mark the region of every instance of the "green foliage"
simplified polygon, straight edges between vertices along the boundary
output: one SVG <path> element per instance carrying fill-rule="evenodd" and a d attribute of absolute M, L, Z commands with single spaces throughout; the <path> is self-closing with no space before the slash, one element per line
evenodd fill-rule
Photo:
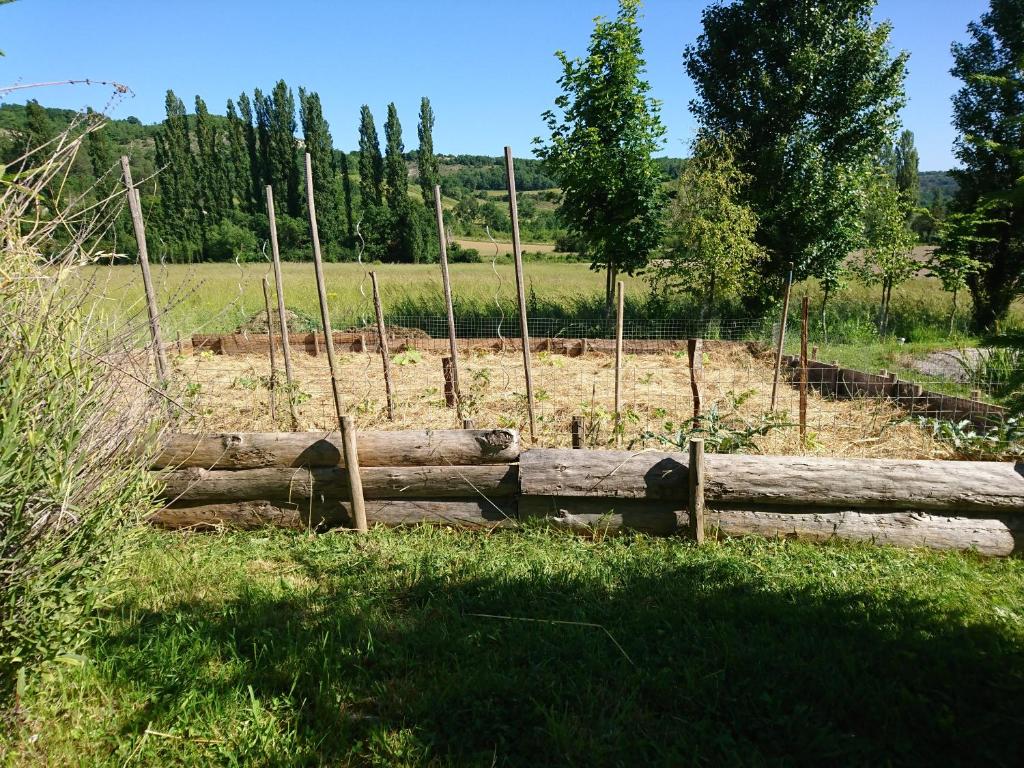
<path fill-rule="evenodd" d="M 853 268 L 867 285 L 882 284 L 882 294 L 878 317 L 879 334 L 884 336 L 888 329 L 889 308 L 893 289 L 913 276 L 920 266 L 911 255 L 916 239 L 907 226 L 908 208 L 906 200 L 885 168 L 876 168 L 865 180 L 864 222 L 862 255 Z"/>
<path fill-rule="evenodd" d="M 358 168 L 360 183 L 360 195 L 364 211 L 371 206 L 380 206 L 383 202 L 384 165 L 373 116 L 368 106 L 364 104 L 361 108 L 359 130 L 359 159 Z"/>
<path fill-rule="evenodd" d="M 724 411 L 716 402 L 694 422 L 689 420 L 681 424 L 666 421 L 661 432 L 646 431 L 641 436 L 641 441 L 652 440 L 670 446 L 679 451 L 687 451 L 691 437 L 704 439 L 705 450 L 711 453 L 736 453 L 759 452 L 756 439 L 777 430 L 794 427 L 785 414 L 767 411 L 751 418 L 741 415 L 737 409 L 755 392 L 750 390 L 740 393 L 728 392 Z"/>
<path fill-rule="evenodd" d="M 748 178 L 736 168 L 733 150 L 724 137 L 701 137 L 694 143 L 693 156 L 679 177 L 676 197 L 670 207 L 664 244 L 649 273 L 656 290 L 689 294 L 701 302 L 703 315 L 705 310 L 715 313 L 719 299 L 740 297 L 750 287 L 749 283 L 765 253 L 754 240 L 757 227 L 757 216 L 740 199 Z"/>
<path fill-rule="evenodd" d="M 337 176 L 332 139 L 328 125 L 323 116 L 319 95 L 315 92 L 308 92 L 300 86 L 299 93 L 300 116 L 303 131 L 305 151 L 310 154 L 318 231 L 322 245 L 333 250 L 343 241 L 343 221 L 339 204 L 342 200 L 342 193 Z"/>
<path fill-rule="evenodd" d="M 930 431 L 933 437 L 952 446 L 962 458 L 980 460 L 1004 460 L 1024 458 L 1024 422 L 1018 417 L 1010 417 L 1000 424 L 986 429 L 979 429 L 971 422 L 967 420 L 959 422 L 927 417 L 918 417 L 916 424 Z"/>
<path fill-rule="evenodd" d="M 417 164 L 419 185 L 425 206 L 432 211 L 434 203 L 433 194 L 434 186 L 440 184 L 440 176 L 438 160 L 434 153 L 432 133 L 435 119 L 433 110 L 427 97 L 422 97 L 421 102 L 418 127 L 417 127 L 419 144 L 417 152 Z"/>
<path fill-rule="evenodd" d="M 919 203 L 921 190 L 919 175 L 919 154 L 915 146 L 913 133 L 909 130 L 903 130 L 900 136 L 894 150 L 894 174 L 896 186 L 910 208 L 916 208 Z"/>
<path fill-rule="evenodd" d="M 952 304 L 950 312 L 950 331 L 952 335 L 956 318 L 958 294 L 968 286 L 968 280 L 986 268 L 989 264 L 976 258 L 977 248 L 987 243 L 993 243 L 995 239 L 981 233 L 998 222 L 986 218 L 979 212 L 950 214 L 939 227 L 939 244 L 929 257 L 928 266 L 930 273 L 941 281 L 943 289 L 952 294 Z"/>
<path fill-rule="evenodd" d="M 960 134 L 955 143 L 955 153 L 963 168 L 952 172 L 959 185 L 957 208 L 964 213 L 976 212 L 995 222 L 981 228 L 981 234 L 990 240 L 969 245 L 971 256 L 988 267 L 967 277 L 974 301 L 974 323 L 976 330 L 991 329 L 1004 320 L 1014 299 L 1024 293 L 1024 145 L 1020 136 L 1024 112 L 1024 0 L 991 0 L 989 11 L 967 27 L 971 42 L 953 44 L 953 75 L 965 82 L 953 100 L 953 123 Z"/>
<path fill-rule="evenodd" d="M 650 255 L 659 245 L 663 231 L 662 211 L 665 200 L 659 168 L 650 156 L 662 146 L 664 131 L 659 115 L 659 103 L 648 97 L 649 85 L 643 78 L 645 66 L 638 22 L 640 0 L 620 0 L 616 19 L 597 18 L 586 58 L 572 60 L 562 51 L 556 53 L 563 70 L 558 82 L 563 92 L 554 101 L 559 114 L 549 110 L 543 116 L 550 132 L 549 144 L 538 146 L 536 153 L 562 189 L 561 217 L 595 267 L 607 270 L 606 307 L 611 306 L 616 276 L 620 271 L 631 275 L 646 266 Z"/>
<path fill-rule="evenodd" d="M 712 4 L 703 11 L 703 34 L 685 52 L 686 69 L 698 88 L 693 108 L 704 133 L 743 138 L 737 149 L 737 166 L 752 178 L 744 197 L 760 220 L 757 241 L 768 253 L 751 306 L 764 307 L 780 295 L 788 261 L 796 264 L 796 279 L 826 275 L 854 249 L 858 233 L 862 169 L 889 143 L 904 98 L 903 87 L 907 54 L 890 55 L 888 24 L 872 22 L 873 0 L 839 0 L 827 3 L 810 0 L 739 0 Z"/>
<path fill-rule="evenodd" d="M 99 317 L 82 309 L 87 293 L 73 277 L 90 254 L 83 251 L 81 239 L 62 249 L 57 235 L 84 218 L 82 210 L 55 209 L 26 235 L 21 226 L 25 216 L 35 216 L 40 189 L 62 177 L 74 160 L 76 135 L 66 136 L 59 154 L 32 155 L 18 185 L 4 185 L 0 200 L 0 237 L 4 254 L 0 272 L 0 719 L 5 719 L 19 677 L 24 680 L 44 662 L 75 653 L 94 627 L 95 611 L 110 596 L 110 572 L 131 544 L 133 523 L 152 509 L 153 485 L 141 443 L 149 414 L 145 393 L 132 378 L 132 360 L 122 352 L 132 339 L 112 336 Z"/>
<path fill-rule="evenodd" d="M 241 226 L 228 219 L 223 219 L 207 230 L 207 254 L 209 258 L 222 261 L 237 260 L 243 262 L 261 260 L 257 238 L 250 229 Z"/>

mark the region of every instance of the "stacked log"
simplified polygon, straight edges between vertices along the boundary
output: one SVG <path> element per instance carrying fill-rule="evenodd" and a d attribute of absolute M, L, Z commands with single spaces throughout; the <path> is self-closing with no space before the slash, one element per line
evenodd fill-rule
<path fill-rule="evenodd" d="M 237 433 L 169 436 L 162 444 L 151 465 L 158 475 L 166 506 L 152 520 L 163 527 L 214 527 L 253 528 L 265 525 L 304 529 L 319 529 L 349 525 L 349 486 L 338 432 L 324 433 Z M 518 434 L 511 430 L 493 430 L 435 430 L 400 432 L 367 432 L 359 435 L 360 470 L 369 521 L 392 526 L 428 521 L 474 527 L 503 526 L 515 517 L 518 488 Z"/>
<path fill-rule="evenodd" d="M 522 518 L 540 517 L 555 526 L 583 532 L 637 531 L 655 535 L 682 533 L 688 528 L 688 457 L 685 453 L 538 449 L 520 452 L 518 435 L 512 430 L 464 430 L 361 433 L 360 437 L 361 476 L 370 524 L 401 525 L 429 522 L 471 528 L 509 527 Z M 818 540 L 838 538 L 905 546 L 971 550 L 991 556 L 1024 552 L 1024 464 L 708 454 L 705 458 L 705 524 L 727 535 L 756 534 Z M 166 439 L 153 462 L 167 505 L 153 520 L 165 527 L 257 527 L 268 525 L 314 530 L 349 525 L 348 483 L 337 433 L 234 433 L 215 435 L 177 435 Z"/>
<path fill-rule="evenodd" d="M 841 538 L 899 545 L 976 551 L 990 555 L 1007 555 L 1024 551 L 1024 463 L 842 459 L 803 457 L 710 454 L 705 457 L 706 524 L 730 536 L 753 533 L 819 540 Z M 634 530 L 660 534 L 686 530 L 688 455 L 680 453 L 560 450 L 529 450 L 520 456 L 520 515 L 545 517 L 560 526 L 575 530 Z"/>

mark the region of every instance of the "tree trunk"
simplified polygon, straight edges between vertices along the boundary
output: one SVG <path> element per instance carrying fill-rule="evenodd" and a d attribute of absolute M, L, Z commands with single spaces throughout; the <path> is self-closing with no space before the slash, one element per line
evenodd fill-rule
<path fill-rule="evenodd" d="M 952 293 L 952 304 L 949 321 L 949 329 L 948 336 L 952 337 L 955 329 L 955 319 L 957 310 L 958 290 L 954 289 Z"/>
<path fill-rule="evenodd" d="M 826 284 L 823 289 L 823 294 L 820 317 L 821 317 L 821 322 L 822 344 L 823 346 L 828 344 L 827 325 L 827 316 L 826 312 L 830 291 L 830 287 Z"/>

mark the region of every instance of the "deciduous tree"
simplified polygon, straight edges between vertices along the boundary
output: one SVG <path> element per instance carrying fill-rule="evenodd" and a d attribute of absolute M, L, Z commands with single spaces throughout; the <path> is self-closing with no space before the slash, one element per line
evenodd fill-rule
<path fill-rule="evenodd" d="M 434 202 L 433 193 L 434 186 L 440 183 L 440 177 L 438 160 L 434 153 L 432 132 L 435 120 L 433 111 L 428 97 L 422 97 L 421 102 L 418 127 L 418 137 L 419 143 L 417 158 L 419 183 L 424 203 L 428 209 L 432 211 Z"/>
<path fill-rule="evenodd" d="M 661 186 L 661 172 L 651 155 L 662 147 L 664 131 L 659 115 L 659 103 L 649 97 L 638 20 L 640 0 L 621 0 L 615 19 L 597 18 L 586 57 L 571 59 L 562 51 L 555 53 L 563 69 L 558 82 L 563 92 L 555 100 L 555 109 L 543 113 L 550 135 L 547 145 L 536 139 L 536 153 L 563 191 L 560 209 L 563 220 L 590 259 L 592 268 L 606 270 L 606 310 L 610 312 L 618 272 L 633 274 L 645 266 L 662 237 L 665 196 Z"/>

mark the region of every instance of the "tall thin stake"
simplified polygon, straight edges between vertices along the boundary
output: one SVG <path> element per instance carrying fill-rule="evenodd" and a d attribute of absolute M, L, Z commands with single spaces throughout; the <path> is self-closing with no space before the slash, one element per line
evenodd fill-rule
<path fill-rule="evenodd" d="M 617 281 L 616 321 L 615 340 L 615 372 L 614 395 L 614 417 L 617 443 L 621 442 L 621 401 L 622 367 L 623 327 L 624 303 L 624 285 L 622 281 Z"/>
<path fill-rule="evenodd" d="M 290 349 L 289 333 L 285 305 L 278 239 L 277 234 L 275 209 L 274 205 L 272 187 L 267 184 L 266 189 L 266 201 L 269 224 L 271 247 L 273 262 L 277 307 L 288 395 L 289 406 L 293 429 L 298 429 L 298 416 L 295 403 L 294 381 Z"/>
<path fill-rule="evenodd" d="M 805 295 L 802 300 L 801 317 L 800 375 L 799 386 L 799 431 L 802 444 L 806 440 L 807 426 L 808 367 L 808 334 L 809 298 Z"/>
<path fill-rule="evenodd" d="M 434 199 L 439 245 L 444 297 L 447 316 L 452 378 L 457 416 L 461 421 L 462 415 L 461 392 L 459 387 L 457 345 L 453 306 L 447 255 L 447 239 L 444 225 L 441 192 L 440 185 L 434 185 Z"/>
<path fill-rule="evenodd" d="M 170 369 L 163 345 L 159 320 L 159 312 L 151 276 L 144 222 L 138 193 L 134 186 L 128 156 L 121 156 L 121 163 L 128 202 L 138 247 L 139 261 L 143 277 L 151 338 L 154 348 L 154 360 L 157 378 L 160 383 L 166 383 Z"/>
<path fill-rule="evenodd" d="M 277 380 L 276 364 L 270 300 L 270 295 L 269 284 L 267 278 L 263 276 L 262 281 L 263 294 L 265 301 L 265 307 L 268 335 L 270 370 L 269 388 L 268 386 L 271 416 L 272 420 L 276 420 L 275 392 Z"/>
<path fill-rule="evenodd" d="M 331 378 L 332 390 L 337 419 L 340 427 L 344 414 L 338 380 L 334 345 L 326 291 L 316 217 L 310 154 L 306 152 L 305 157 L 306 186 L 312 246 L 313 248 L 315 275 L 317 286 L 320 311 Z"/>
<path fill-rule="evenodd" d="M 699 438 L 691 438 L 689 444 L 688 491 L 688 507 L 690 532 L 697 544 L 702 544 L 705 538 L 704 529 L 705 484 L 704 465 L 704 440 Z"/>
<path fill-rule="evenodd" d="M 786 330 L 791 288 L 792 287 L 794 266 L 791 261 L 788 266 L 788 275 L 785 288 L 780 328 L 776 352 L 771 399 L 770 409 L 774 411 L 776 407 L 778 387 L 781 369 L 781 362 Z"/>
<path fill-rule="evenodd" d="M 383 365 L 387 403 L 388 420 L 394 421 L 394 407 L 390 359 L 383 313 L 376 272 L 372 270 L 370 273 L 374 306 L 379 337 L 379 347 Z"/>
<path fill-rule="evenodd" d="M 536 440 L 536 432 L 533 383 L 531 365 L 530 342 L 528 326 L 524 278 L 522 260 L 522 252 L 519 229 L 517 199 L 512 150 L 508 145 L 504 149 L 513 244 L 513 254 L 517 291 L 517 296 L 527 395 L 527 403 L 531 440 Z"/>
<path fill-rule="evenodd" d="M 345 415 L 343 411 L 338 379 L 335 353 L 324 278 L 316 215 L 310 154 L 306 152 L 305 160 L 306 189 L 318 295 L 330 371 L 333 397 L 343 445 L 343 453 L 349 479 L 353 516 L 358 531 L 364 532 L 368 531 L 357 452 L 354 427 L 351 417 Z"/>

